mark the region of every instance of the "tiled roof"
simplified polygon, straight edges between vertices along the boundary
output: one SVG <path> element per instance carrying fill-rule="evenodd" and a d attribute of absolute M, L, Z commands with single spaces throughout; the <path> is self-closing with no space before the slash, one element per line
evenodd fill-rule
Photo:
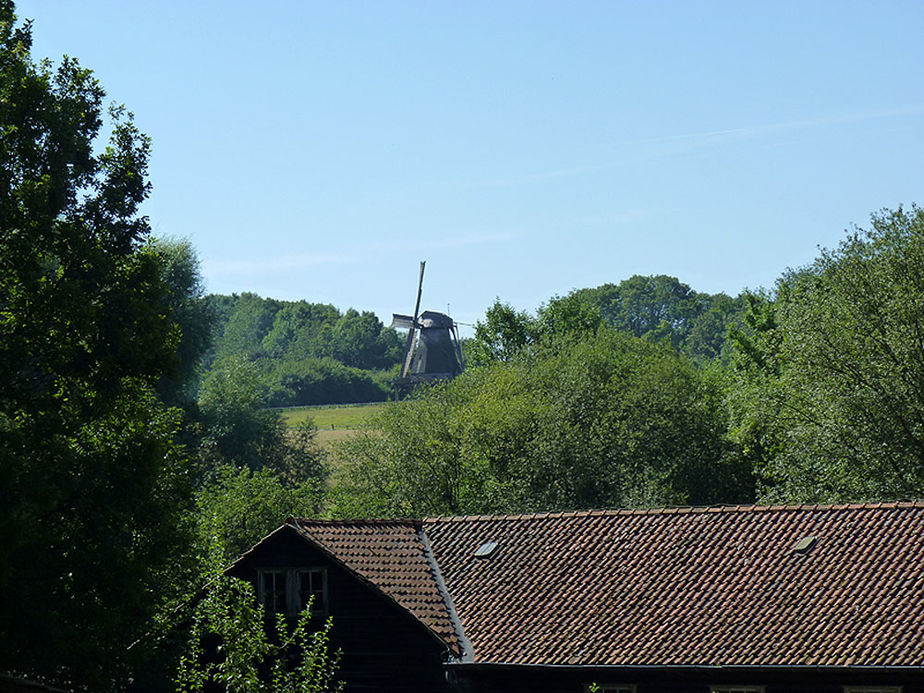
<path fill-rule="evenodd" d="M 440 591 L 431 557 L 427 555 L 426 545 L 420 536 L 421 522 L 410 520 L 359 520 L 330 522 L 299 519 L 288 521 L 301 535 L 314 543 L 376 589 L 399 604 L 425 625 L 452 650 L 459 652 L 459 644 L 446 602 Z"/>
<path fill-rule="evenodd" d="M 897 503 L 876 505 L 672 509 L 651 511 L 612 511 L 426 519 L 422 524 L 477 662 L 537 664 L 647 665 L 924 666 L 924 503 Z M 489 558 L 474 558 L 475 550 L 489 540 L 499 544 Z M 792 550 L 804 537 L 815 537 L 816 543 L 804 554 Z"/>

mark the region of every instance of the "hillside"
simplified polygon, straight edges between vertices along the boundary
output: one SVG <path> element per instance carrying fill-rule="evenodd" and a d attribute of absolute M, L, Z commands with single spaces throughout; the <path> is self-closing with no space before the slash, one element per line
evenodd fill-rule
<path fill-rule="evenodd" d="M 243 360 L 252 365 L 263 388 L 262 397 L 268 406 L 297 406 L 323 404 L 384 401 L 391 393 L 392 372 L 402 357 L 403 340 L 393 329 L 385 327 L 372 312 L 349 309 L 343 312 L 331 305 L 301 301 L 284 301 L 261 297 L 252 293 L 211 295 L 206 297 L 213 319 L 213 347 L 204 360 L 202 378 L 217 377 L 230 362 Z"/>

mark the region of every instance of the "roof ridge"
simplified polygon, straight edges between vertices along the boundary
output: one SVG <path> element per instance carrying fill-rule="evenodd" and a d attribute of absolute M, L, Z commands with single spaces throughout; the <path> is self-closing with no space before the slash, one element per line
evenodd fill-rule
<path fill-rule="evenodd" d="M 924 500 L 902 500 L 897 501 L 862 502 L 854 503 L 827 503 L 779 504 L 729 504 L 694 506 L 669 506 L 657 508 L 620 508 L 562 511 L 540 511 L 529 513 L 512 513 L 468 515 L 446 515 L 424 516 L 422 522 L 465 522 L 511 520 L 556 519 L 567 517 L 594 517 L 628 515 L 655 515 L 752 512 L 817 511 L 896 509 L 915 508 L 924 509 Z"/>
<path fill-rule="evenodd" d="M 301 525 L 341 526 L 350 524 L 359 525 L 392 526 L 405 526 L 416 527 L 420 525 L 422 521 L 420 518 L 357 518 L 335 519 L 322 519 L 306 518 L 290 516 L 286 521 Z"/>

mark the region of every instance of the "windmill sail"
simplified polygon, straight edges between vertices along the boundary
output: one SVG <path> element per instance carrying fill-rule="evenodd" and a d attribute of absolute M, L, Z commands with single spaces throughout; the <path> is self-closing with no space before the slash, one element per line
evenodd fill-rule
<path fill-rule="evenodd" d="M 445 314 L 433 311 L 419 312 L 425 263 L 421 261 L 418 289 L 413 316 L 402 314 L 393 314 L 392 327 L 397 328 L 408 329 L 406 353 L 400 377 L 396 383 L 398 391 L 406 391 L 420 383 L 434 380 L 451 379 L 462 371 L 463 366 L 457 328 L 451 317 Z"/>
<path fill-rule="evenodd" d="M 402 379 L 406 377 L 410 368 L 414 349 L 414 344 L 415 332 L 418 326 L 417 322 L 422 291 L 422 286 L 426 261 L 420 261 L 420 272 L 418 289 L 413 318 L 409 331 L 407 342 L 407 352 L 401 375 Z"/>
<path fill-rule="evenodd" d="M 399 314 L 393 314 L 393 318 L 390 328 L 409 329 L 414 326 L 414 318 L 411 316 Z"/>

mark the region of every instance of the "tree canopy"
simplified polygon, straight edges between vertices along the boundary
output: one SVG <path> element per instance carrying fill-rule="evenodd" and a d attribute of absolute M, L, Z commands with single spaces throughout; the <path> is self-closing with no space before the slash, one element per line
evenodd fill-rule
<path fill-rule="evenodd" d="M 138 208 L 148 194 L 147 167 L 149 144 L 122 107 L 110 108 L 112 130 L 107 147 L 95 146 L 103 124 L 104 91 L 89 71 L 67 57 L 57 66 L 32 61 L 30 26 L 17 25 L 12 2 L 0 3 L 0 364 L 0 613 L 0 668 L 46 677 L 68 686 L 110 687 L 131 639 L 141 631 L 184 537 L 179 515 L 189 493 L 183 453 L 174 441 L 180 412 L 166 408 L 156 394 L 162 379 L 178 379 L 182 365 L 176 349 L 183 336 L 171 313 L 169 286 L 164 280 L 162 258 L 146 243 L 151 229 Z"/>
<path fill-rule="evenodd" d="M 267 391 L 267 403 L 273 406 L 285 406 L 353 402 L 383 401 L 391 394 L 394 375 L 391 371 L 401 359 L 403 346 L 395 330 L 385 327 L 372 312 L 349 309 L 342 313 L 332 305 L 299 301 L 291 302 L 259 297 L 251 293 L 228 296 L 208 296 L 208 302 L 217 317 L 215 332 L 215 348 L 206 363 L 206 378 L 209 371 L 225 368 L 229 360 L 244 358 L 255 366 L 258 380 Z"/>
<path fill-rule="evenodd" d="M 737 465 L 723 437 L 725 426 L 718 385 L 668 346 L 653 344 L 608 328 L 553 340 L 527 356 L 468 370 L 450 383 L 437 386 L 413 400 L 389 405 L 378 424 L 379 430 L 346 443 L 340 454 L 353 462 L 341 512 L 404 515 L 498 512 L 621 506 L 746 501 L 753 497 L 750 472 Z"/>
<path fill-rule="evenodd" d="M 924 210 L 916 207 L 874 214 L 869 230 L 855 229 L 835 250 L 824 251 L 810 267 L 785 273 L 777 284 L 775 298 L 751 297 L 747 328 L 735 337 L 741 373 L 734 395 L 740 408 L 741 436 L 763 452 L 758 463 L 765 493 L 770 498 L 829 501 L 921 497 L 924 493 Z"/>

